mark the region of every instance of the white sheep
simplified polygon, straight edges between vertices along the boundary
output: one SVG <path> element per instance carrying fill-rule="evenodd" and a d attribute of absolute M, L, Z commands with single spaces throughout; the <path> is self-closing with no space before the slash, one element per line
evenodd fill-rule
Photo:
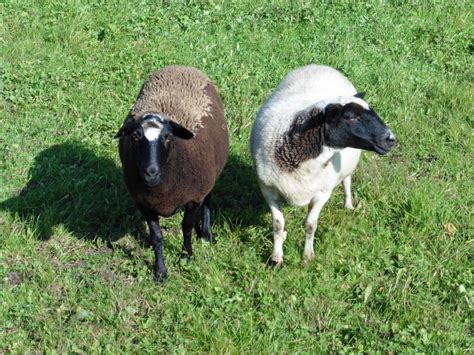
<path fill-rule="evenodd" d="M 251 150 L 260 188 L 271 210 L 273 222 L 274 245 L 272 259 L 276 263 L 283 262 L 283 243 L 286 238 L 285 223 L 280 203 L 284 200 L 294 206 L 310 206 L 305 224 L 305 242 L 304 256 L 308 261 L 314 257 L 313 239 L 320 212 L 336 186 L 343 181 L 345 197 L 345 207 L 352 209 L 351 186 L 351 177 L 358 163 L 362 149 L 373 151 L 384 155 L 395 145 L 396 139 L 392 132 L 362 98 L 364 94 L 358 94 L 351 82 L 338 71 L 326 66 L 308 65 L 290 72 L 264 104 L 258 113 L 251 134 Z"/>

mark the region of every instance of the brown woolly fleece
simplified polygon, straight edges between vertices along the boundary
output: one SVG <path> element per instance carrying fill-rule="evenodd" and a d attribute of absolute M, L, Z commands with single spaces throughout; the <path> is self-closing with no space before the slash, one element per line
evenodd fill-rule
<path fill-rule="evenodd" d="M 213 83 L 206 76 L 195 68 L 182 66 L 169 66 L 151 74 L 144 83 L 137 99 L 130 112 L 134 119 L 138 119 L 148 112 L 158 112 L 166 114 L 169 118 L 183 126 L 195 134 L 199 128 L 202 128 L 202 117 L 209 115 L 212 104 L 212 98 L 205 93 L 205 88 Z"/>
<path fill-rule="evenodd" d="M 138 120 L 147 112 L 162 113 L 193 132 L 195 136 L 188 140 L 174 139 L 169 149 L 169 156 L 159 184 L 154 187 L 148 187 L 141 181 L 133 152 L 131 136 L 120 137 L 119 148 L 126 185 L 136 205 L 142 212 L 164 216 L 170 216 L 190 202 L 201 204 L 212 189 L 227 160 L 229 144 L 229 133 L 224 116 L 223 104 L 213 83 L 197 69 L 179 66 L 171 66 L 153 73 L 145 82 L 141 89 L 136 102 L 128 116 Z"/>

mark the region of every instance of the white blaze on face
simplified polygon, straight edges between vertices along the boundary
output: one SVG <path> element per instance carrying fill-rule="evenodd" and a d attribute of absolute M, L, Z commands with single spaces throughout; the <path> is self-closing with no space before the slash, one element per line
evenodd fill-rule
<path fill-rule="evenodd" d="M 149 141 L 153 141 L 157 139 L 160 135 L 162 131 L 163 127 L 162 123 L 157 120 L 148 120 L 150 121 L 145 121 L 142 127 L 143 127 L 144 134 L 145 138 Z"/>
<path fill-rule="evenodd" d="M 156 140 L 159 136 L 161 132 L 161 129 L 153 127 L 149 127 L 145 129 L 144 130 L 144 134 L 146 138 L 148 141 L 152 141 Z"/>

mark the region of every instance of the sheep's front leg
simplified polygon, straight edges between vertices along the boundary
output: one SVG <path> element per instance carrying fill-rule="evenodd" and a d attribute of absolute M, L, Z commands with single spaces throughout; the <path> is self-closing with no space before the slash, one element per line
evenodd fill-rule
<path fill-rule="evenodd" d="M 278 264 L 283 262 L 283 243 L 286 239 L 288 233 L 284 230 L 285 224 L 284 216 L 279 205 L 271 205 L 272 218 L 272 222 L 274 239 L 274 246 L 272 256 L 273 261 Z"/>
<path fill-rule="evenodd" d="M 348 209 L 353 210 L 354 208 L 352 203 L 351 186 L 351 175 L 350 175 L 343 179 L 344 193 L 345 197 L 344 206 L 344 207 Z"/>
<path fill-rule="evenodd" d="M 182 223 L 183 241 L 183 249 L 187 252 L 188 258 L 192 258 L 192 232 L 195 225 L 197 213 L 200 209 L 198 205 L 192 204 L 194 205 L 187 206 L 185 209 L 184 215 Z"/>
<path fill-rule="evenodd" d="M 273 249 L 272 257 L 272 261 L 278 264 L 283 263 L 283 243 L 287 236 L 287 232 L 284 230 L 285 224 L 284 216 L 279 202 L 279 197 L 277 193 L 272 190 L 262 186 L 261 190 L 271 210 L 272 216 L 272 221 L 274 242 Z"/>
<path fill-rule="evenodd" d="M 159 282 L 163 282 L 167 277 L 167 269 L 165 265 L 163 251 L 163 236 L 159 224 L 158 218 L 154 219 L 148 218 L 146 220 L 150 231 L 150 235 L 151 243 L 153 247 L 155 255 L 155 279 Z"/>
<path fill-rule="evenodd" d="M 331 194 L 330 192 L 319 192 L 310 202 L 308 210 L 308 213 L 305 224 L 305 240 L 304 257 L 306 260 L 310 260 L 314 258 L 314 235 L 317 227 L 317 223 L 319 218 L 320 213 L 323 207 L 328 200 Z"/>

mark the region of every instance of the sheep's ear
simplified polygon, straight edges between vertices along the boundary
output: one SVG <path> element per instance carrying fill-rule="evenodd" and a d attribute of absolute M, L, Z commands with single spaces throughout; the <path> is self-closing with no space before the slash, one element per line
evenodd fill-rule
<path fill-rule="evenodd" d="M 354 96 L 354 97 L 362 99 L 364 98 L 366 93 L 364 92 L 358 92 L 360 93 L 356 93 Z"/>
<path fill-rule="evenodd" d="M 124 123 L 117 133 L 114 137 L 115 138 L 119 138 L 123 136 L 129 135 L 133 130 L 134 124 L 135 126 L 135 120 L 134 122 L 133 118 L 129 117 Z"/>
<path fill-rule="evenodd" d="M 184 139 L 190 139 L 194 137 L 194 134 L 190 131 L 184 127 L 177 123 L 171 120 L 170 119 L 169 123 L 172 129 L 172 131 L 173 135 L 179 138 Z"/>

